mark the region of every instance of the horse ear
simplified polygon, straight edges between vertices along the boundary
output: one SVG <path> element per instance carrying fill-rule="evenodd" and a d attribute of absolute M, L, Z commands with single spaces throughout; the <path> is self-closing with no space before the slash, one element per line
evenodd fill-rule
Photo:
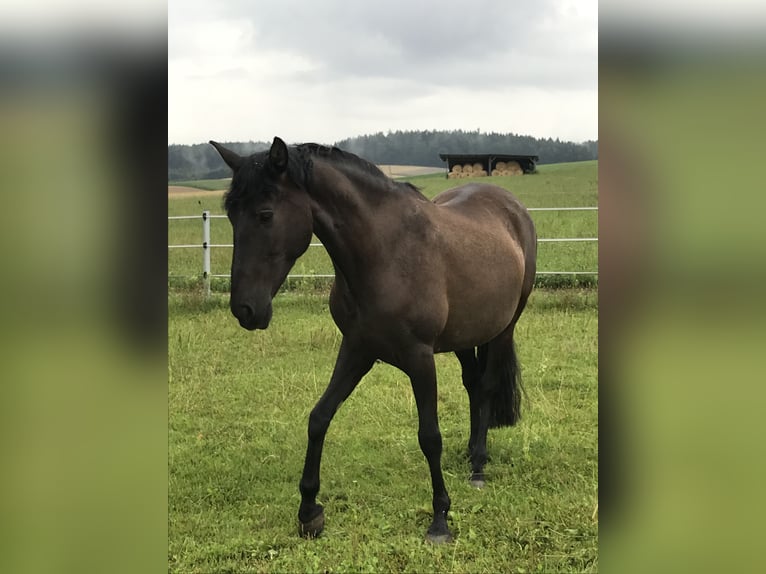
<path fill-rule="evenodd" d="M 210 140 L 209 143 L 214 146 L 225 162 L 232 170 L 236 172 L 242 164 L 242 157 L 230 150 L 224 147 L 220 144 L 214 141 Z"/>
<path fill-rule="evenodd" d="M 276 171 L 280 173 L 286 170 L 288 162 L 288 151 L 287 146 L 283 140 L 278 137 L 275 137 L 269 152 L 269 161 Z"/>

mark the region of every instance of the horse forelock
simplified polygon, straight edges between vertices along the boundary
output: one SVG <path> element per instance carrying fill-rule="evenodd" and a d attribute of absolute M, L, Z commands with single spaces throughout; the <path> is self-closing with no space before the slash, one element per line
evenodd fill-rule
<path fill-rule="evenodd" d="M 233 174 L 230 187 L 223 199 L 224 209 L 228 212 L 236 210 L 238 206 L 268 187 L 263 185 L 263 173 L 264 167 L 267 161 L 267 152 L 259 152 L 248 157 L 244 160 L 240 168 Z"/>

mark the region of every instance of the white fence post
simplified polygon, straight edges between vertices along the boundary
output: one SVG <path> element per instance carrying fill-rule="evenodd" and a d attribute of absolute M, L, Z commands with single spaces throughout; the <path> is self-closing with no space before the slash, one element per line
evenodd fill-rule
<path fill-rule="evenodd" d="M 211 269 L 210 246 L 211 241 L 210 236 L 210 212 L 206 210 L 202 212 L 203 226 L 203 280 L 206 297 L 211 294 L 210 276 Z"/>

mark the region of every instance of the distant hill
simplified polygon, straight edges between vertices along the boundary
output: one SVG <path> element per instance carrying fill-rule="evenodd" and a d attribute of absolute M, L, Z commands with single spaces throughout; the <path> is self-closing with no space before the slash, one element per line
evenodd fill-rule
<path fill-rule="evenodd" d="M 580 143 L 568 142 L 550 138 L 542 139 L 509 133 L 486 133 L 478 131 L 401 131 L 364 135 L 333 142 L 335 146 L 358 155 L 376 164 L 429 166 L 434 167 L 445 167 L 438 153 L 498 153 L 539 155 L 539 164 L 592 160 L 598 158 L 598 141 Z M 216 179 L 230 176 L 230 172 L 213 147 L 206 143 L 191 145 L 168 145 L 168 181 L 178 181 L 200 179 Z M 243 156 L 270 148 L 270 142 L 250 142 L 221 142 Z"/>

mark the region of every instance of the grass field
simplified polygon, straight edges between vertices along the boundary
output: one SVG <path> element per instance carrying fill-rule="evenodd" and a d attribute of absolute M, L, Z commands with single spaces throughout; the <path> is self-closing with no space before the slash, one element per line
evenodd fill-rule
<path fill-rule="evenodd" d="M 597 293 L 595 289 L 534 290 L 516 332 L 526 391 L 522 421 L 515 427 L 489 431 L 488 486 L 479 492 L 468 485 L 469 464 L 464 454 L 468 437 L 468 401 L 460 380 L 459 364 L 453 355 L 437 355 L 440 422 L 444 444 L 442 463 L 452 502 L 450 526 L 457 538 L 453 544 L 435 547 L 422 540 L 431 518 L 430 476 L 417 439 L 417 412 L 406 375 L 385 364 L 377 365 L 338 412 L 328 433 L 323 460 L 319 502 L 325 505 L 326 530 L 318 540 L 306 541 L 297 536 L 298 483 L 305 453 L 307 416 L 329 380 L 341 337 L 327 310 L 327 282 L 295 282 L 275 298 L 273 323 L 267 331 L 245 332 L 229 314 L 227 294 L 215 292 L 207 300 L 196 287 L 169 290 L 169 571 L 178 573 L 327 572 L 594 572 L 598 570 L 597 461 Z M 530 207 L 597 205 L 597 163 L 541 166 L 539 175 L 491 179 L 515 192 Z M 535 212 L 540 237 L 579 237 L 597 235 L 597 212 Z M 541 243 L 539 269 L 597 269 L 597 244 L 579 244 L 572 249 Z M 169 214 L 222 213 L 220 193 L 204 197 L 169 198 Z M 197 250 L 169 250 L 171 276 L 199 275 L 201 255 Z M 200 243 L 200 220 L 169 222 L 169 243 Z M 311 247 L 292 273 L 333 272 L 324 252 Z M 410 178 L 429 198 L 455 183 L 437 175 Z M 212 220 L 212 243 L 231 243 L 231 230 L 227 220 Z M 213 249 L 213 273 L 228 272 L 229 249 Z"/>
<path fill-rule="evenodd" d="M 468 400 L 460 382 L 459 365 L 453 355 L 437 355 L 440 423 L 444 440 L 443 469 L 453 503 L 449 521 L 457 541 L 437 548 L 422 541 L 431 516 L 430 477 L 417 441 L 417 414 L 407 376 L 387 365 L 377 365 L 339 411 L 327 435 L 319 501 L 325 505 L 327 528 L 319 540 L 307 541 L 297 537 L 298 482 L 305 453 L 307 416 L 329 379 L 340 338 L 327 310 L 326 293 L 288 291 L 275 298 L 273 323 L 266 332 L 245 332 L 229 314 L 226 295 L 215 294 L 207 301 L 190 292 L 170 293 L 169 307 L 169 570 L 177 573 L 266 572 L 597 572 L 597 362 L 597 298 L 595 290 L 535 290 L 516 330 L 527 395 L 519 426 L 489 431 L 488 486 L 479 492 L 468 485 L 469 466 L 464 454 L 468 437 Z"/>
<path fill-rule="evenodd" d="M 493 182 L 514 192 L 527 207 L 563 207 L 596 206 L 598 199 L 598 165 L 596 161 L 539 166 L 538 175 L 482 178 L 481 181 Z M 538 271 L 593 271 L 598 269 L 598 248 L 595 242 L 574 243 L 539 243 Z M 580 212 L 532 212 L 540 238 L 568 237 L 596 237 L 598 232 L 598 211 Z M 172 286 L 200 284 L 202 254 L 200 249 L 169 249 L 169 282 Z M 213 214 L 223 214 L 221 193 L 212 193 L 207 197 L 170 197 L 169 202 L 169 215 L 196 215 L 207 209 Z M 312 247 L 297 262 L 292 273 L 298 275 L 333 274 L 332 264 L 322 248 Z M 201 220 L 176 220 L 169 222 L 168 244 L 202 244 Z M 408 178 L 411 182 L 420 187 L 426 196 L 431 197 L 458 184 L 453 180 L 447 180 L 442 173 Z M 230 266 L 231 248 L 213 248 L 211 252 L 212 274 L 227 274 Z M 226 219 L 213 219 L 211 223 L 212 244 L 228 244 L 232 242 L 230 225 Z M 227 180 L 211 180 L 198 183 L 204 189 L 225 186 Z M 228 290 L 228 280 L 216 280 L 213 285 L 223 291 Z M 593 284 L 593 277 L 581 277 L 579 283 Z M 178 182 L 179 185 L 191 186 L 195 182 Z M 287 286 L 295 286 L 296 280 L 291 280 Z M 556 284 L 550 278 L 548 284 Z"/>

